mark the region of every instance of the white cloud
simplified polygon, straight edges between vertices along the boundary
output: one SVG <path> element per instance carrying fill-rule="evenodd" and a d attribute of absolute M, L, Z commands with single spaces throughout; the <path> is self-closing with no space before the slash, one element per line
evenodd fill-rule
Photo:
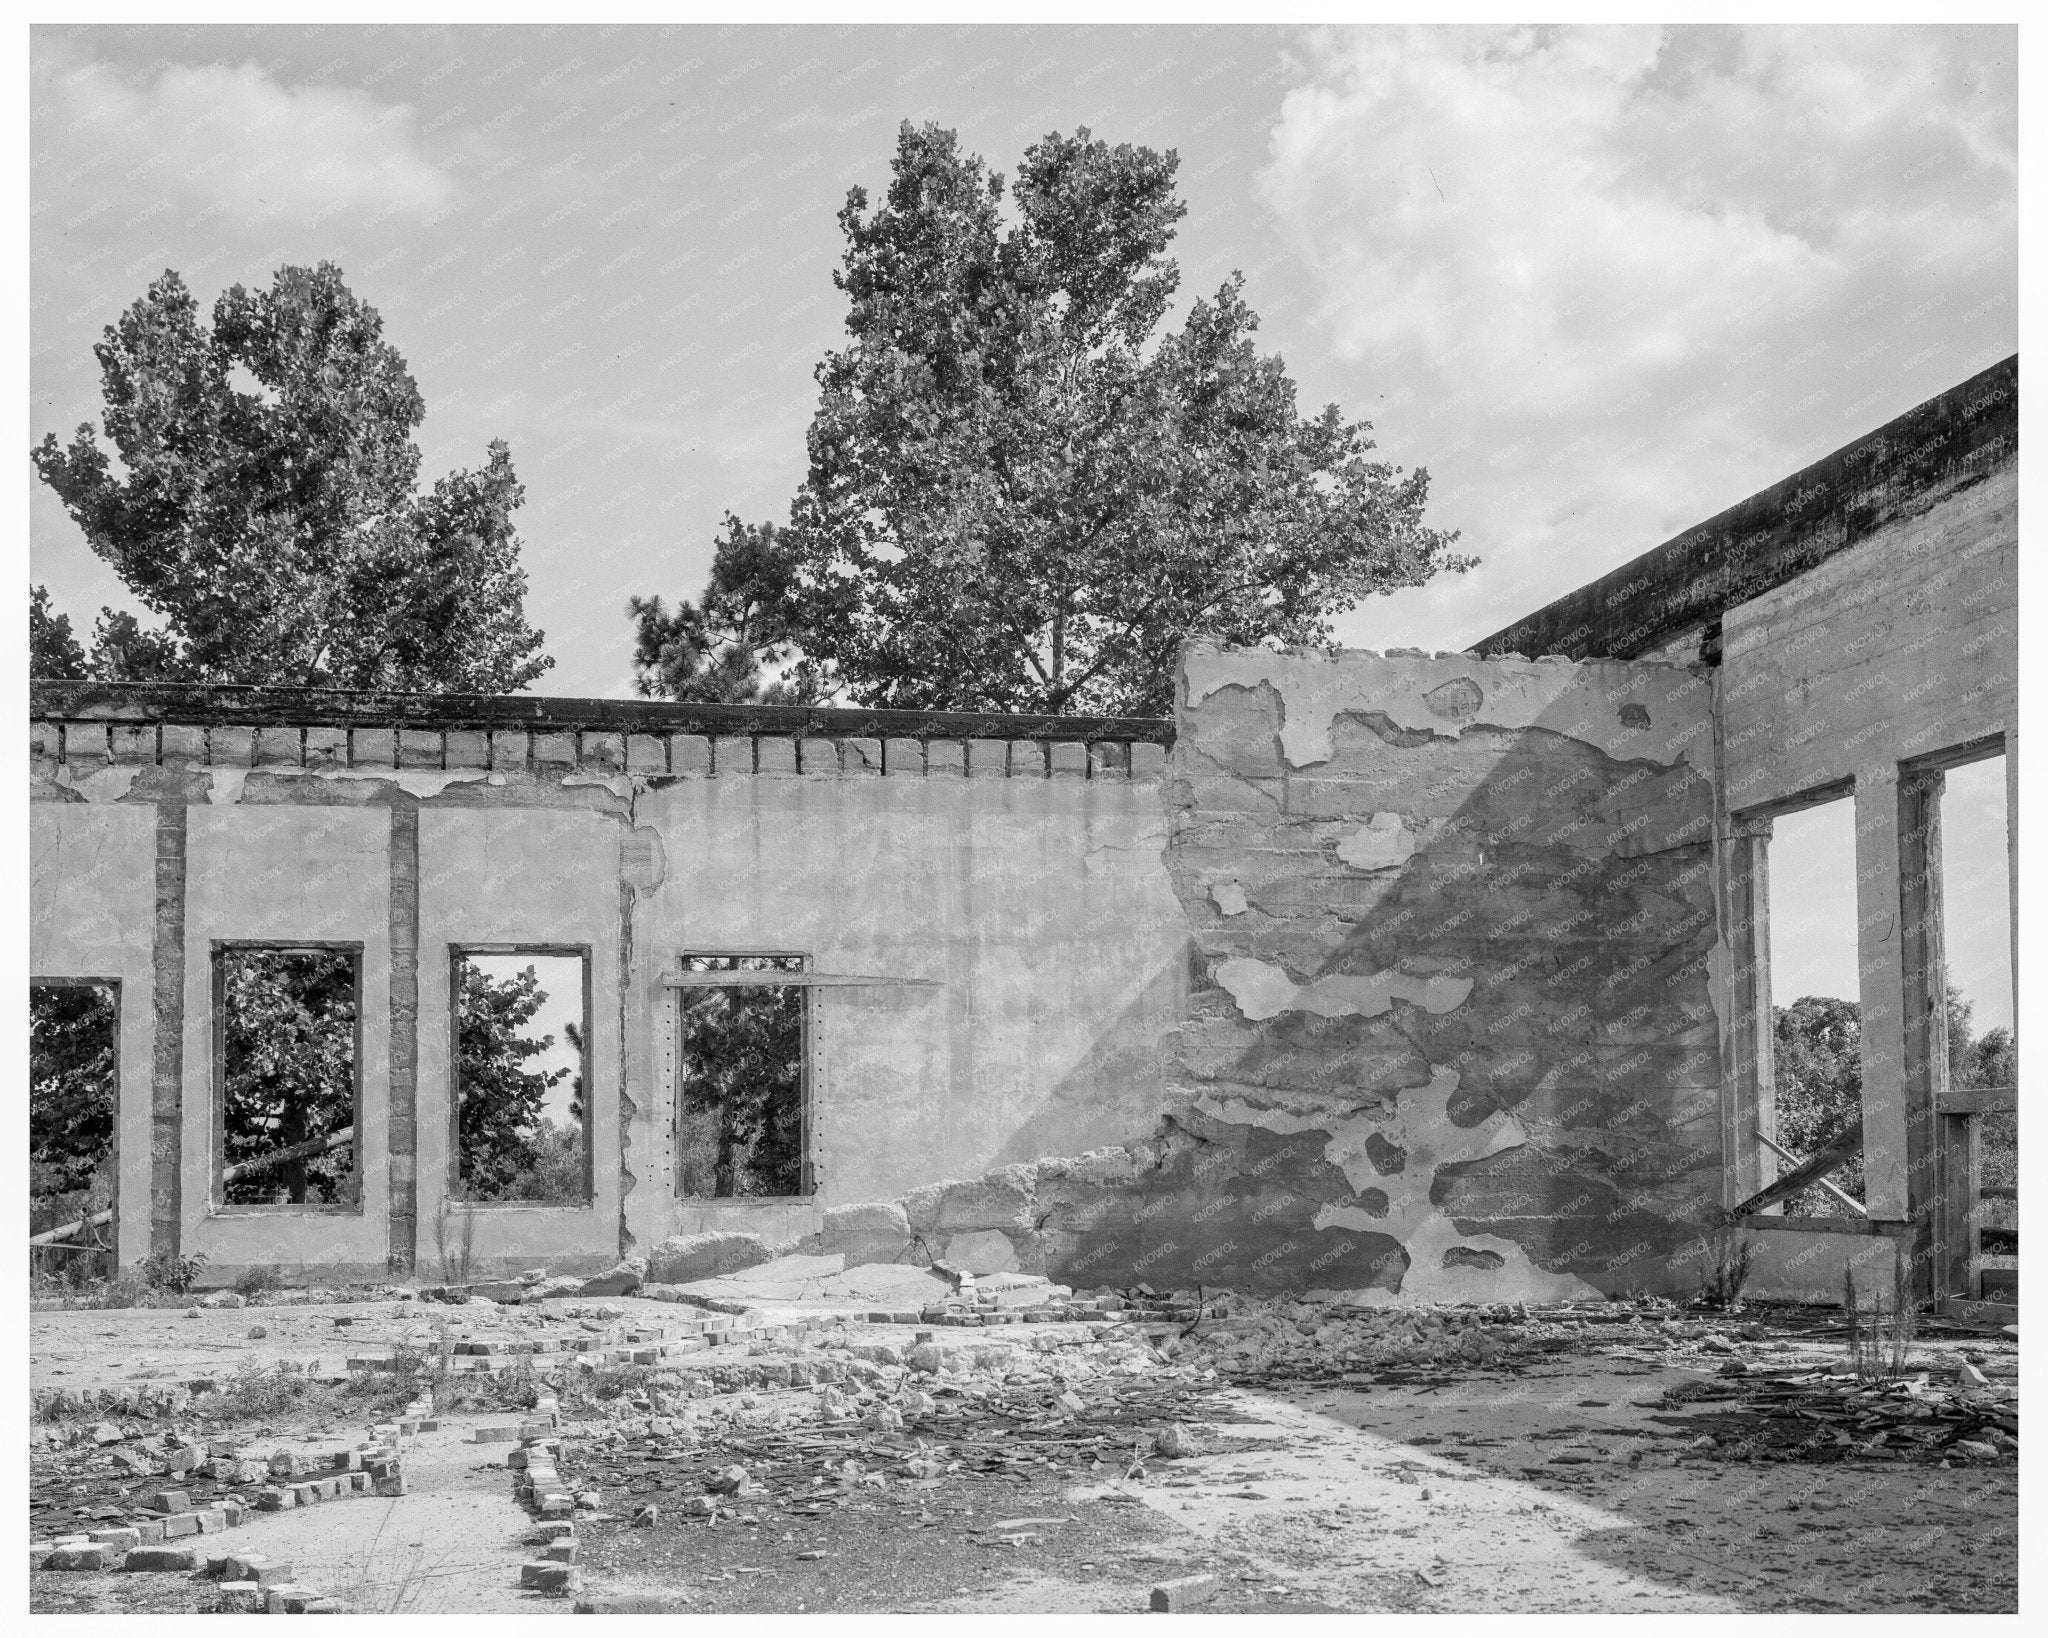
<path fill-rule="evenodd" d="M 1307 35 L 1259 183 L 1283 241 L 1310 266 L 1340 397 L 1372 410 L 1386 454 L 1431 468 L 1438 521 L 1458 525 L 1487 564 L 1467 578 L 1376 602 L 1344 623 L 1348 641 L 1446 646 L 1475 639 L 1994 361 L 2016 346 L 2015 47 L 2011 29 L 1454 29 L 1323 31 Z"/>
<path fill-rule="evenodd" d="M 154 195 L 175 194 L 203 209 L 218 209 L 240 226 L 313 226 L 344 214 L 430 219 L 447 209 L 456 194 L 452 176 L 421 151 L 413 109 L 344 86 L 283 86 L 256 65 L 165 66 L 150 78 L 134 81 L 106 65 L 51 48 L 36 54 L 37 102 L 46 108 L 68 158 L 83 155 L 105 189 L 121 181 Z"/>

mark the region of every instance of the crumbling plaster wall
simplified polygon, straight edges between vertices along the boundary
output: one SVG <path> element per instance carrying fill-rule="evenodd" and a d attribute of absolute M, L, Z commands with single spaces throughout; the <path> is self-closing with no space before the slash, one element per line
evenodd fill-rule
<path fill-rule="evenodd" d="M 1178 1022 L 1185 993 L 1187 924 L 1163 864 L 1166 836 L 1156 768 L 1135 778 L 1111 764 L 1044 775 L 1042 764 L 1004 769 L 1002 743 L 975 744 L 968 757 L 899 772 L 856 752 L 744 777 L 659 781 L 637 801 L 636 822 L 659 838 L 666 874 L 647 900 L 637 936 L 655 955 L 639 976 L 657 1058 L 672 1018 L 660 981 L 682 951 L 803 951 L 815 971 L 924 982 L 813 991 L 810 1098 L 817 1195 L 807 1205 L 677 1202 L 673 1194 L 628 1197 L 629 1228 L 642 1243 L 669 1233 L 738 1228 L 777 1243 L 819 1230 L 829 1207 L 897 1198 L 925 1184 L 1043 1155 L 1070 1155 L 1151 1130 L 1165 1101 L 1164 1040 Z M 673 1068 L 631 1140 L 649 1175 L 673 1178 Z"/>
<path fill-rule="evenodd" d="M 1184 656 L 1169 862 L 1209 971 L 1178 1042 L 1175 1078 L 1197 1144 L 1230 1152 L 1208 1187 L 1232 1205 L 1161 1211 L 1143 1230 L 1152 1249 L 1178 1239 L 1173 1259 L 1240 1280 L 1277 1254 L 1318 1286 L 1407 1299 L 1472 1299 L 1672 1288 L 1691 1279 L 1673 1260 L 1693 1240 L 1719 1189 L 1710 688 L 1702 672 L 1658 663 L 1486 661 L 1451 655 L 1234 651 L 1196 644 Z"/>
<path fill-rule="evenodd" d="M 907 1235 L 978 1271 L 1016 1265 L 1080 1282 L 1334 1291 L 1366 1303 L 1535 1299 L 1603 1292 L 1692 1290 L 1700 1241 L 1719 1204 L 1720 947 L 1714 881 L 1711 686 L 1702 670 L 1664 664 L 1227 650 L 1199 642 L 1183 653 L 1165 861 L 1197 945 L 1186 1021 L 1170 1040 L 1157 1117 L 1128 1125 L 1122 1142 L 914 1191 L 898 1202 L 829 1214 L 818 1248 L 897 1256 Z"/>

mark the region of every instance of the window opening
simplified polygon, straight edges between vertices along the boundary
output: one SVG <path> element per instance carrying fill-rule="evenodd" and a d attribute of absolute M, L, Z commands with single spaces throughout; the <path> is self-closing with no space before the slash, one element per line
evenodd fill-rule
<path fill-rule="evenodd" d="M 809 1194 L 806 1131 L 806 1044 L 808 1007 L 804 987 L 753 977 L 741 983 L 675 990 L 678 1026 L 677 1192 L 687 1198 L 755 1198 Z M 683 974 L 802 974 L 805 958 L 792 955 L 691 955 L 681 960 Z"/>
<path fill-rule="evenodd" d="M 1766 918 L 1773 1027 L 1772 1096 L 1761 1113 L 1760 1135 L 1780 1177 L 1817 1152 L 1861 1117 L 1860 1002 L 1859 998 L 1854 799 L 1845 796 L 1774 817 L 1768 844 L 1768 905 Z M 1860 1216 L 1865 1172 L 1860 1153 L 1784 1203 L 1784 1215 L 1797 1217 Z"/>
<path fill-rule="evenodd" d="M 355 1207 L 360 1201 L 356 1136 L 360 1046 L 360 945 L 226 945 L 216 950 L 215 979 L 219 1110 L 218 1199 L 227 1206 Z"/>
<path fill-rule="evenodd" d="M 2017 1057 L 2013 1010 L 2012 940 L 2006 758 L 2001 754 L 1946 770 L 1940 795 L 1941 905 L 1947 1007 L 1948 1081 L 1951 1091 L 2017 1094 Z M 1981 1296 L 1996 1300 L 2017 1294 L 2017 1108 L 1991 1109 L 1977 1116 Z"/>
<path fill-rule="evenodd" d="M 31 1273 L 33 1282 L 83 1285 L 114 1273 L 113 1219 L 117 1185 L 116 1122 L 118 1106 L 118 990 L 112 982 L 80 981 L 30 984 L 30 1199 Z"/>
<path fill-rule="evenodd" d="M 454 1195 L 471 1204 L 582 1205 L 591 1198 L 588 1102 L 588 960 L 586 952 L 470 949 L 454 953 L 452 993 L 455 1007 Z"/>

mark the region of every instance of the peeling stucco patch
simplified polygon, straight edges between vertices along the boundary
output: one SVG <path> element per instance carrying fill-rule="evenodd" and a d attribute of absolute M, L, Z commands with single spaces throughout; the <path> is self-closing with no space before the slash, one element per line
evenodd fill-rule
<path fill-rule="evenodd" d="M 1242 885 L 1235 881 L 1215 883 L 1210 890 L 1210 896 L 1223 915 L 1233 916 L 1245 913 L 1248 908 L 1248 901 Z"/>
<path fill-rule="evenodd" d="M 210 769 L 214 786 L 210 800 L 217 804 L 238 802 L 249 774 L 258 772 L 266 778 L 295 778 L 328 781 L 364 781 L 394 786 L 422 800 L 438 797 L 452 784 L 486 782 L 489 776 L 485 770 L 449 770 L 374 768 L 316 769 L 288 766 L 270 766 L 254 769 Z"/>
<path fill-rule="evenodd" d="M 1397 1294 L 1378 1287 L 1350 1294 L 1358 1302 L 1539 1300 L 1600 1295 L 1596 1288 L 1568 1274 L 1553 1274 L 1537 1267 L 1517 1242 L 1496 1236 L 1465 1234 L 1431 1198 L 1438 1167 L 1482 1159 L 1528 1143 L 1527 1129 L 1512 1114 L 1499 1114 L 1476 1127 L 1460 1127 L 1451 1121 L 1448 1106 L 1462 1078 L 1455 1069 L 1436 1069 L 1428 1085 L 1400 1090 L 1391 1118 L 1379 1109 L 1335 1115 L 1301 1115 L 1203 1095 L 1196 1107 L 1220 1120 L 1258 1126 L 1281 1135 L 1313 1130 L 1328 1133 L 1324 1157 L 1344 1173 L 1357 1201 L 1319 1206 L 1314 1228 L 1348 1228 L 1394 1236 L 1411 1259 Z M 1373 1156 L 1390 1146 L 1401 1148 L 1406 1159 L 1400 1172 L 1381 1173 Z"/>
<path fill-rule="evenodd" d="M 135 765 L 117 765 L 103 766 L 82 774 L 73 770 L 69 764 L 60 764 L 55 783 L 79 793 L 86 801 L 98 803 L 121 801 L 129 792 L 142 768 Z"/>
<path fill-rule="evenodd" d="M 634 781 L 632 777 L 624 774 L 606 776 L 571 773 L 562 778 L 561 782 L 564 787 L 581 786 L 601 786 L 622 801 L 630 803 L 634 796 Z"/>
<path fill-rule="evenodd" d="M 1473 680 L 1467 677 L 1458 677 L 1431 689 L 1423 697 L 1423 703 L 1432 713 L 1447 720 L 1461 722 L 1469 720 L 1476 715 L 1484 699 L 1483 692 Z"/>
<path fill-rule="evenodd" d="M 1396 999 L 1413 1003 L 1436 1015 L 1448 1012 L 1462 1004 L 1473 990 L 1472 978 L 1435 975 L 1422 979 L 1394 970 L 1368 975 L 1331 974 L 1299 986 L 1279 967 L 1255 958 L 1226 959 L 1215 970 L 1216 981 L 1229 992 L 1246 1019 L 1265 1020 L 1287 1011 L 1307 1011 L 1325 1017 L 1355 1016 L 1370 1017 L 1387 1012 Z"/>
<path fill-rule="evenodd" d="M 1336 855 L 1345 863 L 1359 870 L 1376 870 L 1404 866 L 1417 850 L 1418 839 L 1398 812 L 1376 812 L 1354 833 L 1339 844 Z"/>
<path fill-rule="evenodd" d="M 1484 663 L 1489 685 L 1483 692 L 1469 675 L 1475 663 L 1470 657 L 1347 653 L 1334 665 L 1326 654 L 1195 646 L 1185 657 L 1187 701 L 1192 708 L 1221 688 L 1270 686 L 1282 701 L 1281 750 L 1287 764 L 1298 768 L 1328 761 L 1335 755 L 1332 733 L 1336 717 L 1352 710 L 1383 713 L 1396 726 L 1437 735 L 1479 723 L 1507 730 L 1543 727 L 1593 745 L 1608 755 L 1676 764 L 1686 758 L 1687 739 L 1644 745 L 1645 732 L 1622 719 L 1615 705 L 1617 689 L 1635 692 L 1649 718 L 1674 722 L 1699 713 L 1671 705 L 1707 686 L 1685 666 L 1613 661 L 1562 663 L 1500 659 Z"/>

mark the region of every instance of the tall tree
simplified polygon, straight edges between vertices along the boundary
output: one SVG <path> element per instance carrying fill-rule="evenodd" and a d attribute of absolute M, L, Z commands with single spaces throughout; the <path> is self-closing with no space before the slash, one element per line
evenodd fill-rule
<path fill-rule="evenodd" d="M 418 493 L 420 453 L 411 437 L 426 409 L 401 355 L 383 338 L 381 316 L 348 290 L 336 265 L 281 268 L 269 289 L 231 288 L 216 300 L 209 329 L 179 275 L 167 270 L 98 343 L 107 449 L 84 424 L 65 448 L 50 434 L 32 454 L 40 476 L 162 629 L 145 629 L 132 615 L 103 609 L 90 661 L 93 673 L 111 680 L 227 681 L 438 691 L 511 692 L 551 666 L 523 613 L 525 582 L 511 516 L 523 496 L 504 443 L 492 442 L 483 468 L 452 473 Z"/>
<path fill-rule="evenodd" d="M 673 642 L 657 600 L 635 601 L 643 690 L 730 689 L 753 675 L 740 651 L 789 668 L 785 686 L 800 698 L 845 694 L 866 706 L 1167 714 L 1175 647 L 1196 631 L 1240 642 L 1327 643 L 1331 617 L 1363 598 L 1467 567 L 1447 535 L 1422 523 L 1428 476 L 1369 459 L 1369 424 L 1345 421 L 1335 404 L 1304 417 L 1281 359 L 1258 354 L 1240 274 L 1165 328 L 1179 273 L 1166 252 L 1185 207 L 1175 195 L 1176 154 L 1054 133 L 1026 151 L 1013 189 L 945 129 L 903 124 L 884 201 L 852 188 L 840 216 L 848 343 L 819 364 L 820 399 L 808 436 L 809 472 L 780 531 L 727 521 L 697 625 Z M 712 617 L 730 606 L 757 611 L 744 621 Z"/>

